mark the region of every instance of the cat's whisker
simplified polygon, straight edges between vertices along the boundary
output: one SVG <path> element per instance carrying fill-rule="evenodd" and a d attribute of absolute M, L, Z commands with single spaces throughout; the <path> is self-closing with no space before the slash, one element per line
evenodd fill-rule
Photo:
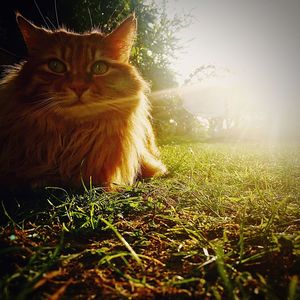
<path fill-rule="evenodd" d="M 99 113 L 104 112 L 111 110 L 116 111 L 114 112 L 123 113 L 128 111 L 126 110 L 130 110 L 132 102 L 132 100 L 129 100 L 125 101 L 122 99 L 123 100 L 113 101 L 115 100 L 102 101 L 97 103 L 93 103 L 89 105 L 93 110 Z"/>
<path fill-rule="evenodd" d="M 114 110 L 119 111 L 123 111 L 124 109 L 124 107 L 123 106 L 119 106 L 121 105 L 117 103 L 108 103 L 108 104 L 107 106 L 114 109 Z M 124 102 L 123 104 L 125 104 Z"/>
<path fill-rule="evenodd" d="M 35 101 L 32 101 L 29 103 L 34 104 L 38 104 L 36 105 L 43 104 L 45 102 L 52 100 L 53 100 L 53 97 L 48 97 L 46 98 L 39 98 Z"/>
<path fill-rule="evenodd" d="M 35 101 L 32 101 L 32 103 L 37 103 L 41 102 L 46 99 L 44 97 L 48 98 L 49 97 L 53 98 L 51 99 L 57 98 L 55 99 L 63 98 L 67 96 L 67 93 L 63 92 L 45 92 L 36 95 L 31 99 Z"/>
<path fill-rule="evenodd" d="M 54 30 L 56 29 L 55 25 L 53 23 L 47 15 L 46 18 Z"/>
<path fill-rule="evenodd" d="M 57 27 L 58 29 L 60 27 L 58 15 L 57 4 L 57 0 L 54 0 L 54 6 L 56 19 Z"/>
<path fill-rule="evenodd" d="M 34 0 L 34 3 L 37 9 L 45 24 L 48 29 L 50 29 L 50 27 L 45 18 L 43 14 L 36 1 L 37 0 Z"/>
<path fill-rule="evenodd" d="M 112 104 L 105 103 L 101 105 L 101 108 L 105 108 L 102 110 L 106 111 L 107 110 L 111 110 L 111 109 L 117 112 L 122 112 L 121 108 L 117 106 Z"/>
<path fill-rule="evenodd" d="M 54 105 L 52 104 L 48 104 L 50 105 L 47 105 L 33 109 L 32 112 L 38 113 L 37 112 L 40 114 L 46 114 L 44 113 L 49 112 L 49 110 L 53 109 Z"/>
<path fill-rule="evenodd" d="M 35 111 L 43 112 L 49 110 L 54 107 L 59 105 L 58 104 L 57 101 L 53 101 L 53 100 L 57 100 L 52 97 L 45 99 L 42 101 L 38 102 L 34 105 L 33 105 L 32 109 Z"/>
<path fill-rule="evenodd" d="M 31 105 L 36 108 L 37 107 L 44 107 L 46 105 L 53 103 L 54 98 L 51 97 L 51 98 L 41 100 L 33 102 L 31 102 Z"/>
<path fill-rule="evenodd" d="M 111 22 L 111 20 L 113 16 L 119 7 L 120 2 L 119 4 L 118 2 L 118 4 L 115 9 L 114 9 L 107 22 L 107 25 L 111 27 L 112 24 L 110 24 Z"/>
<path fill-rule="evenodd" d="M 37 98 L 37 99 L 33 101 L 29 101 L 31 102 L 29 103 L 34 105 L 37 104 L 41 104 L 50 99 L 52 99 L 55 97 L 51 97 L 49 98 Z"/>
<path fill-rule="evenodd" d="M 8 50 L 1 47 L 0 46 L 0 50 L 4 52 L 9 55 L 19 59 L 19 56 L 15 54 Z"/>
<path fill-rule="evenodd" d="M 92 29 L 94 26 L 91 14 L 90 8 L 88 6 L 87 8 L 88 12 L 91 26 Z"/>

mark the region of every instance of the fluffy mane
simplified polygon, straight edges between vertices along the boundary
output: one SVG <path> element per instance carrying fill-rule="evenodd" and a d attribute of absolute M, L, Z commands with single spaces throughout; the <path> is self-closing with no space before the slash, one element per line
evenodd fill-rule
<path fill-rule="evenodd" d="M 149 105 L 146 95 L 148 86 L 135 68 L 129 62 L 129 57 L 136 33 L 136 20 L 132 15 L 110 34 L 106 36 L 95 30 L 88 33 L 78 34 L 61 29 L 56 31 L 51 31 L 35 26 L 20 15 L 17 15 L 17 20 L 28 49 L 28 58 L 20 64 L 9 68 L 0 84 L 0 103 L 1 107 L 0 118 L 0 184 L 9 186 L 22 185 L 40 186 L 47 185 L 59 185 L 77 187 L 81 185 L 81 179 L 87 183 L 92 180 L 93 184 L 104 186 L 110 189 L 118 185 L 131 185 L 138 176 L 145 177 L 158 176 L 167 170 L 160 160 L 150 120 Z"/>

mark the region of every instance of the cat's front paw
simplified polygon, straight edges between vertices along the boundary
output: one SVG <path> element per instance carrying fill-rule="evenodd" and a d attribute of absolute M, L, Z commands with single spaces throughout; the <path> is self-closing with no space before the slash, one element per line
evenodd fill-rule
<path fill-rule="evenodd" d="M 166 175 L 168 172 L 166 167 L 160 160 L 150 159 L 152 160 L 145 161 L 142 163 L 141 168 L 141 177 L 144 178 L 158 177 L 159 176 Z"/>

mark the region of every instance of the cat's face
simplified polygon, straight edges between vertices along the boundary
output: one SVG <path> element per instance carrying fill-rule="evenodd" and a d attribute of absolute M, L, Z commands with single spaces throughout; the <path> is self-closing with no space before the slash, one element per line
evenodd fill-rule
<path fill-rule="evenodd" d="M 28 49 L 28 59 L 21 72 L 24 98 L 30 105 L 36 105 L 69 118 L 86 118 L 104 113 L 114 112 L 121 114 L 127 114 L 136 106 L 145 87 L 145 83 L 140 77 L 134 67 L 128 64 L 130 52 L 136 32 L 136 21 L 134 17 L 129 17 L 113 32 L 106 36 L 98 32 L 79 34 L 72 33 L 65 30 L 50 31 L 35 26 L 19 15 L 17 20 Z"/>

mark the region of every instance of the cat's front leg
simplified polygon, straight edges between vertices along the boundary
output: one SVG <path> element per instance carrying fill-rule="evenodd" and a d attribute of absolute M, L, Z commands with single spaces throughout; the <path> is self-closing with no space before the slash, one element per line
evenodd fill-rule
<path fill-rule="evenodd" d="M 144 145 L 142 152 L 140 163 L 140 174 L 142 178 L 147 178 L 159 176 L 163 175 L 167 173 L 167 169 L 166 167 L 159 158 L 160 157 L 160 153 L 155 140 L 154 132 L 149 120 L 148 121 L 148 125 L 146 128 L 146 137 Z"/>

